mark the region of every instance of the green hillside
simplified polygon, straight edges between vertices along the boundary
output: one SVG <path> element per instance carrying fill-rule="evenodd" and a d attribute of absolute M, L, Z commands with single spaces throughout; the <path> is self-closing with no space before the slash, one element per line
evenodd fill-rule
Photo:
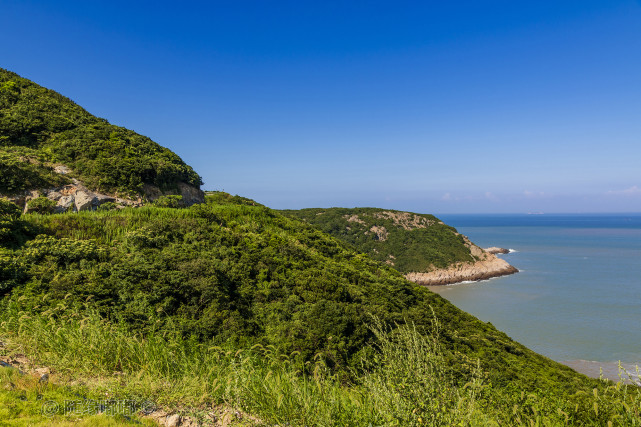
<path fill-rule="evenodd" d="M 426 288 L 405 280 L 401 271 L 444 266 L 473 258 L 463 238 L 432 216 L 377 209 L 341 210 L 310 210 L 280 213 L 246 198 L 211 191 L 204 202 L 185 207 L 175 195 L 138 208 L 101 204 L 98 209 L 50 214 L 51 210 L 23 209 L 0 196 L 0 359 L 19 353 L 51 368 L 52 379 L 72 388 L 25 380 L 4 362 L 0 371 L 0 415 L 20 425 L 67 425 L 68 415 L 60 410 L 47 419 L 36 410 L 43 395 L 61 399 L 74 394 L 124 399 L 146 407 L 158 405 L 173 412 L 191 409 L 198 421 L 231 416 L 247 425 L 609 425 L 641 425 L 641 395 L 637 388 L 593 380 L 531 351 L 492 326 L 469 315 Z M 77 178 L 92 188 L 125 194 L 141 194 L 146 184 L 167 190 L 184 182 L 198 187 L 201 179 L 172 152 L 135 133 L 93 117 L 68 99 L 3 70 L 0 82 L 0 193 L 10 194 L 41 186 L 58 186 Z M 59 175 L 53 168 L 63 163 L 73 170 Z M 46 207 L 47 198 L 34 199 Z M 380 261 L 396 261 L 394 268 Z"/>
<path fill-rule="evenodd" d="M 459 235 L 454 228 L 447 225 L 432 215 L 373 208 L 330 208 L 326 209 L 312 208 L 313 209 L 289 210 L 281 211 L 284 215 L 301 220 L 318 228 L 324 232 L 340 239 L 352 245 L 372 258 L 391 265 L 402 273 L 417 272 L 425 272 L 438 268 L 445 268 L 457 262 L 469 262 L 475 260 L 463 236 Z"/>
<path fill-rule="evenodd" d="M 67 98 L 51 90 L 42 87 L 7 70 L 0 69 L 0 194 L 11 195 L 36 188 L 55 187 L 69 182 L 69 177 L 53 173 L 53 165 L 62 163 L 73 170 L 69 176 L 80 180 L 92 190 L 119 194 L 123 196 L 142 195 L 144 184 L 152 185 L 162 190 L 175 189 L 179 181 L 198 187 L 202 184 L 200 177 L 174 153 L 149 139 L 125 128 L 109 124 L 106 120 L 95 117 Z"/>
<path fill-rule="evenodd" d="M 533 394 L 556 410 L 559 401 L 574 408 L 577 390 L 590 397 L 593 387 L 602 390 L 604 386 L 523 347 L 489 324 L 481 322 L 425 288 L 406 281 L 397 270 L 385 266 L 311 226 L 242 198 L 218 194 L 208 197 L 207 203 L 182 209 L 146 207 L 117 210 L 46 215 L 20 213 L 7 202 L 2 202 L 3 247 L 0 251 L 0 291 L 3 295 L 0 322 L 2 331 L 55 363 L 77 363 L 77 350 L 71 338 L 79 332 L 97 334 L 115 324 L 119 335 L 108 331 L 78 367 L 98 363 L 108 374 L 128 368 L 136 372 L 147 369 L 148 358 L 175 351 L 176 363 L 210 357 L 197 355 L 209 348 L 226 348 L 227 355 L 261 346 L 274 354 L 289 355 L 299 374 L 311 373 L 320 359 L 341 384 L 358 384 L 382 366 L 377 362 L 381 335 L 374 326 L 380 321 L 384 329 L 406 325 L 419 333 L 411 341 L 437 336 L 441 374 L 451 392 L 477 378 L 485 384 L 490 413 L 503 412 L 502 405 L 520 400 L 521 392 Z M 127 363 L 120 359 L 132 348 L 144 344 L 145 338 L 152 344 L 156 339 L 171 340 L 148 355 L 136 351 Z M 113 355 L 101 355 L 101 347 L 114 336 Z M 395 351 L 410 343 L 405 340 L 389 349 Z M 271 371 L 288 366 L 272 362 Z M 398 395 L 399 403 L 413 397 Z M 416 380 L 411 371 L 406 381 Z M 87 346 L 85 336 L 78 345 Z M 590 416 L 580 411 L 577 417 Z M 435 329 L 434 318 L 441 324 Z"/>
<path fill-rule="evenodd" d="M 530 389 L 575 387 L 583 382 L 583 377 L 526 349 L 489 325 L 477 320 L 428 290 L 405 280 L 393 268 L 385 268 L 340 241 L 296 220 L 289 219 L 265 207 L 223 203 L 219 201 L 184 209 L 143 208 L 119 211 L 23 217 L 19 234 L 28 234 L 29 240 L 14 251 L 4 251 L 4 270 L 11 284 L 7 296 L 19 301 L 24 310 L 48 310 L 62 302 L 81 305 L 89 299 L 107 318 L 123 320 L 137 330 L 147 330 L 171 323 L 186 335 L 220 343 L 230 340 L 276 346 L 286 352 L 298 351 L 308 360 L 321 351 L 340 369 L 356 366 L 356 360 L 372 337 L 366 326 L 371 314 L 390 324 L 411 322 L 429 330 L 432 307 L 444 326 L 441 332 L 454 360 L 457 352 L 471 358 L 480 357 L 494 384 L 505 385 L 512 381 Z"/>
<path fill-rule="evenodd" d="M 430 328 L 433 310 L 444 325 L 442 335 L 455 361 L 458 353 L 470 358 L 481 357 L 493 383 L 504 385 L 513 380 L 532 389 L 575 387 L 584 380 L 581 376 L 530 351 L 494 328 L 461 311 L 436 294 L 405 280 L 396 270 L 381 265 L 342 242 L 309 226 L 264 207 L 222 202 L 221 198 L 208 196 L 209 203 L 185 209 L 139 208 L 130 210 L 58 215 L 25 215 L 16 230 L 24 236 L 12 241 L 26 243 L 5 254 L 5 291 L 26 310 L 46 311 L 63 302 L 80 306 L 89 300 L 106 318 L 123 321 L 139 331 L 147 331 L 170 324 L 184 335 L 219 344 L 232 340 L 239 343 L 272 345 L 286 353 L 297 351 L 306 362 L 321 351 L 337 370 L 346 373 L 355 366 L 373 337 L 367 326 L 373 315 L 390 325 L 411 322 L 422 328 Z M 542 367 L 554 368 L 554 376 L 541 375 Z"/>

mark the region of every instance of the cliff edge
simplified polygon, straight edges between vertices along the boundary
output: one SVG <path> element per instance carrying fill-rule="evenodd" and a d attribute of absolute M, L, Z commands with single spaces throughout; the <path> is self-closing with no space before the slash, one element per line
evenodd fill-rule
<path fill-rule="evenodd" d="M 481 280 L 514 273 L 519 271 L 502 259 L 497 257 L 495 253 L 509 253 L 506 249 L 496 247 L 485 250 L 474 244 L 465 236 L 433 215 L 374 208 L 315 208 L 309 209 L 281 211 L 288 216 L 293 217 L 315 226 L 321 230 L 350 244 L 369 256 L 392 267 L 405 275 L 407 279 L 422 285 L 442 285 L 471 280 Z"/>
<path fill-rule="evenodd" d="M 436 269 L 428 272 L 411 272 L 405 275 L 407 279 L 421 285 L 430 286 L 451 284 L 466 281 L 475 281 L 488 279 L 517 273 L 519 270 L 503 259 L 496 256 L 495 253 L 507 253 L 500 248 L 490 248 L 485 250 L 473 244 L 468 238 L 464 236 L 465 241 L 476 261 L 472 262 L 459 262 L 447 268 Z"/>

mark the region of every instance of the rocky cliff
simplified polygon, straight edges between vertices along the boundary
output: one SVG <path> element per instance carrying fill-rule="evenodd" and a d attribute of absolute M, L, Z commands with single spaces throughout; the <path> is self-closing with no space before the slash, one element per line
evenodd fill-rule
<path fill-rule="evenodd" d="M 70 184 L 55 187 L 26 190 L 17 194 L 5 197 L 23 209 L 25 214 L 31 210 L 29 201 L 44 197 L 54 203 L 53 212 L 58 213 L 71 211 L 76 212 L 90 210 L 95 210 L 105 203 L 112 203 L 114 208 L 127 207 L 138 207 L 143 205 L 144 201 L 152 202 L 163 196 L 172 195 L 178 195 L 182 197 L 182 202 L 187 206 L 204 202 L 204 192 L 198 188 L 180 181 L 175 190 L 162 191 L 157 187 L 145 184 L 143 195 L 134 199 L 123 197 L 113 194 L 106 194 L 90 190 L 84 183 L 74 178 L 69 178 Z M 59 165 L 52 168 L 55 173 L 65 176 L 72 172 L 69 167 Z"/>
<path fill-rule="evenodd" d="M 508 253 L 509 250 L 494 247 L 484 250 L 474 244 L 465 236 L 432 215 L 373 208 L 335 208 L 323 209 L 310 209 L 282 211 L 284 214 L 300 219 L 354 246 L 374 259 L 385 263 L 403 273 L 407 279 L 423 285 L 441 285 L 471 280 L 480 280 L 515 273 L 517 269 L 494 254 L 501 253 Z"/>
<path fill-rule="evenodd" d="M 447 268 L 435 269 L 428 272 L 411 272 L 405 275 L 407 279 L 421 285 L 429 286 L 434 285 L 444 285 L 468 281 L 477 281 L 517 273 L 519 270 L 494 254 L 497 253 L 508 253 L 500 248 L 489 248 L 485 250 L 473 244 L 465 237 L 466 244 L 469 248 L 476 261 L 470 262 L 459 262 Z"/>

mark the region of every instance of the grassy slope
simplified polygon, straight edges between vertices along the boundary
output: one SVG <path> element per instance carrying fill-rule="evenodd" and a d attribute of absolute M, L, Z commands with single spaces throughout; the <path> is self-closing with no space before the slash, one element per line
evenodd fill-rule
<path fill-rule="evenodd" d="M 566 413 L 573 421 L 598 425 L 618 415 L 629 421 L 638 419 L 639 397 L 635 394 L 625 410 L 619 391 L 581 375 L 528 350 L 488 324 L 484 324 L 428 290 L 403 279 L 400 273 L 358 253 L 350 246 L 303 223 L 242 198 L 219 194 L 208 197 L 208 204 L 185 209 L 147 208 L 44 216 L 32 214 L 13 219 L 14 247 L 0 252 L 0 279 L 5 286 L 0 319 L 0 333 L 30 352 L 41 361 L 75 377 L 96 375 L 111 379 L 99 386 L 111 393 L 149 397 L 168 405 L 228 404 L 273 422 L 313 425 L 368 424 L 419 425 L 428 418 L 435 424 L 495 420 L 562 420 Z M 378 332 L 372 314 L 388 325 L 416 325 L 417 330 L 398 328 L 400 335 Z M 595 401 L 600 406 L 600 417 L 592 413 Z M 591 398 L 593 387 L 601 394 Z M 434 314 L 441 324 L 434 328 Z"/>
<path fill-rule="evenodd" d="M 441 338 L 455 371 L 463 377 L 473 358 L 479 358 L 492 383 L 501 386 L 511 383 L 528 390 L 543 389 L 550 392 L 586 387 L 592 384 L 584 377 L 523 347 L 492 326 L 479 321 L 428 290 L 403 279 L 400 273 L 368 258 L 340 241 L 296 220 L 290 219 L 264 207 L 239 204 L 223 204 L 219 201 L 186 209 L 141 208 L 118 211 L 42 216 L 36 214 L 23 217 L 22 234 L 44 233 L 14 251 L 4 250 L 0 257 L 6 286 L 14 287 L 5 297 L 18 301 L 23 310 L 47 311 L 61 303 L 82 305 L 88 300 L 106 317 L 123 321 L 141 332 L 169 328 L 202 341 L 272 345 L 286 353 L 297 351 L 307 361 L 320 351 L 338 372 L 357 366 L 373 337 L 367 326 L 373 315 L 390 324 L 412 322 L 424 330 L 431 329 L 432 309 L 443 324 Z"/>
<path fill-rule="evenodd" d="M 244 199 L 218 194 L 209 197 L 208 204 L 184 209 L 152 208 L 48 216 L 24 215 L 0 205 L 0 261 L 1 331 L 62 370 L 73 366 L 86 374 L 102 369 L 106 375 L 123 370 L 131 382 L 149 385 L 159 397 L 165 389 L 164 375 L 184 380 L 184 396 L 215 395 L 233 396 L 239 406 L 259 405 L 262 395 L 276 398 L 276 409 L 268 419 L 284 422 L 304 409 L 314 414 L 313 402 L 325 402 L 329 414 L 352 413 L 349 423 L 362 419 L 362 408 L 383 402 L 383 414 L 373 414 L 370 420 L 390 422 L 389 413 L 400 418 L 427 416 L 470 398 L 457 400 L 458 386 L 481 379 L 488 388 L 509 393 L 485 402 L 508 419 L 509 408 L 500 409 L 504 401 L 513 402 L 510 390 L 534 392 L 556 401 L 601 385 L 526 349 L 490 325 L 482 323 L 426 289 L 404 280 L 401 274 L 356 251 L 353 247 L 298 221 Z M 0 70 L 0 192 L 15 193 L 33 186 L 62 184 L 65 179 L 51 172 L 51 162 L 67 163 L 84 182 L 95 189 L 131 194 L 140 192 L 144 182 L 168 189 L 181 180 L 198 186 L 200 179 L 179 157 L 148 139 L 94 117 L 68 99 L 5 70 Z M 469 257 L 449 227 L 438 224 L 419 237 L 441 242 L 441 248 L 425 260 L 436 267 Z M 415 324 L 417 332 L 387 346 L 388 356 L 380 345 L 385 336 L 372 327 L 375 318 L 390 327 Z M 415 375 L 417 369 L 437 359 L 439 381 Z M 417 270 L 425 254 L 420 249 L 407 251 L 407 269 Z M 444 405 L 408 412 L 411 406 L 438 397 L 430 392 L 434 386 Z M 418 355 L 413 362 L 399 368 L 395 362 L 410 353 Z M 428 337 L 438 337 L 437 347 L 413 345 Z M 267 415 L 273 406 L 273 398 L 256 407 Z M 289 399 L 290 416 L 278 411 L 282 401 Z M 250 386 L 238 383 L 238 373 L 246 376 Z M 434 330 L 434 315 L 443 323 L 439 331 Z M 388 239 L 399 248 L 408 241 Z M 343 389 L 347 380 L 356 388 Z M 328 373 L 319 376 L 319 365 Z M 406 393 L 418 387 L 416 395 Z"/>
<path fill-rule="evenodd" d="M 64 184 L 66 179 L 51 172 L 51 163 L 62 163 L 72 168 L 74 174 L 92 189 L 130 195 L 141 193 L 143 184 L 150 184 L 165 189 L 173 188 L 181 181 L 197 186 L 201 184 L 201 178 L 174 153 L 147 138 L 127 129 L 109 124 L 106 120 L 95 117 L 67 98 L 4 69 L 0 69 L 0 194 L 10 195 L 26 190 Z"/>
<path fill-rule="evenodd" d="M 456 233 L 454 228 L 444 224 L 437 218 L 431 215 L 405 212 L 375 208 L 331 208 L 327 209 L 313 208 L 314 209 L 290 210 L 281 211 L 284 215 L 301 220 L 318 228 L 324 232 L 350 244 L 374 259 L 391 264 L 402 273 L 430 271 L 435 268 L 445 268 L 456 262 L 468 262 L 474 260 L 462 237 Z M 384 228 L 386 235 L 383 239 L 371 230 Z"/>
<path fill-rule="evenodd" d="M 155 425 L 147 420 L 138 420 L 134 413 L 126 414 L 124 410 L 116 416 L 101 414 L 98 405 L 108 400 L 103 397 L 92 400 L 86 400 L 82 396 L 86 391 L 79 387 L 65 387 L 50 383 L 40 383 L 37 377 L 22 373 L 12 368 L 0 367 L 0 426 L 8 425 L 15 426 L 53 426 L 57 427 L 70 426 L 109 426 L 132 425 Z M 71 401 L 77 404 L 76 409 L 71 409 Z M 107 411 L 117 412 L 110 407 Z"/>

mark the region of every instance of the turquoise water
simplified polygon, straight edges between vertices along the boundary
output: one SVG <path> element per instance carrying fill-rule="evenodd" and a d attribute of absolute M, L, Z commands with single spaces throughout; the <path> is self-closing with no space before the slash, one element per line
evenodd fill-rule
<path fill-rule="evenodd" d="M 641 214 L 615 215 L 439 215 L 443 221 L 455 227 L 481 247 L 498 246 L 517 250 L 512 253 L 500 256 L 522 271 L 517 274 L 485 281 L 431 288 L 462 309 L 495 326 L 526 346 L 557 361 L 570 362 L 574 361 L 621 362 L 641 365 Z"/>

